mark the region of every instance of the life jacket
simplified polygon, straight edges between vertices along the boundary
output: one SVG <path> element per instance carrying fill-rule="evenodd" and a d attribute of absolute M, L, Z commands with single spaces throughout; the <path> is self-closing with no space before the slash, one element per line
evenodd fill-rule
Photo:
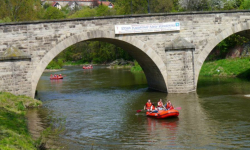
<path fill-rule="evenodd" d="M 155 106 L 153 105 L 151 105 L 151 110 L 155 110 Z"/>
<path fill-rule="evenodd" d="M 167 102 L 166 109 L 170 110 L 174 109 L 174 107 L 168 103 Z"/>
<path fill-rule="evenodd" d="M 166 109 L 169 109 L 170 108 L 170 104 L 168 102 L 166 105 Z"/>
<path fill-rule="evenodd" d="M 152 104 L 151 102 L 147 102 L 145 106 L 146 106 L 146 109 L 150 109 L 150 108 Z"/>
<path fill-rule="evenodd" d="M 163 105 L 163 103 L 159 101 L 158 103 L 158 107 L 162 107 Z"/>

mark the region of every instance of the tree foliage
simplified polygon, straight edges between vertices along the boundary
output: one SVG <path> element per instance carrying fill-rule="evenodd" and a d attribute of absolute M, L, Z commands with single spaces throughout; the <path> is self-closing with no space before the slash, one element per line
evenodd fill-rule
<path fill-rule="evenodd" d="M 54 7 L 48 7 L 45 13 L 44 18 L 47 19 L 61 19 L 65 18 L 65 16 L 63 12 Z"/>
<path fill-rule="evenodd" d="M 151 9 L 151 13 L 155 13 L 170 12 L 175 11 L 174 2 L 173 0 L 155 0 L 153 1 L 149 1 L 151 2 L 150 5 Z"/>
<path fill-rule="evenodd" d="M 10 20 L 15 22 L 20 21 L 25 21 L 36 20 L 37 18 L 37 12 L 40 8 L 41 6 L 38 0 L 1 0 L 0 3 L 0 18 L 10 18 Z"/>
<path fill-rule="evenodd" d="M 241 4 L 240 8 L 242 9 L 249 10 L 250 8 L 250 0 L 244 0 Z"/>
<path fill-rule="evenodd" d="M 70 18 L 77 18 L 88 17 L 92 17 L 96 16 L 96 12 L 97 13 L 95 9 L 92 9 L 88 7 L 83 7 L 82 9 L 73 14 L 67 17 Z"/>

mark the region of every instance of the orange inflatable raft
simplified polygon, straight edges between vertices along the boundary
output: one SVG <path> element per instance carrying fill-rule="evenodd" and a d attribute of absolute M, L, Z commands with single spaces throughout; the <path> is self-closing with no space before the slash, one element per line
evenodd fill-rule
<path fill-rule="evenodd" d="M 86 66 L 88 67 L 83 66 L 83 69 L 93 69 L 93 67 L 91 66 Z"/>
<path fill-rule="evenodd" d="M 60 77 L 50 77 L 50 80 L 54 80 L 63 79 L 63 76 L 58 76 Z"/>
<path fill-rule="evenodd" d="M 156 119 L 161 119 L 171 117 L 178 117 L 179 113 L 179 111 L 174 109 L 170 110 L 160 110 L 156 112 L 146 112 L 146 115 L 149 117 L 158 118 Z"/>

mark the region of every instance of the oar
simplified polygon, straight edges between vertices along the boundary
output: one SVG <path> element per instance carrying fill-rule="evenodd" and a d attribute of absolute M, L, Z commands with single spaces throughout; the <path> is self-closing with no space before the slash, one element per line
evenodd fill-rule
<path fill-rule="evenodd" d="M 138 110 L 135 112 L 139 113 L 145 110 L 143 108 L 142 110 Z"/>
<path fill-rule="evenodd" d="M 177 107 L 173 109 L 180 110 L 181 110 L 181 107 Z"/>

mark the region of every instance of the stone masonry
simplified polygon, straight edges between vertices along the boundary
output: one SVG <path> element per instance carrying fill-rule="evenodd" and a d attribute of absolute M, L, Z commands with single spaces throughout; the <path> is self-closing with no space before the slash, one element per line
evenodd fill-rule
<path fill-rule="evenodd" d="M 34 97 L 35 92 L 38 81 L 49 62 L 61 52 L 72 45 L 82 41 L 95 40 L 107 42 L 115 44 L 127 51 L 137 60 L 142 67 L 146 75 L 148 83 L 148 87 L 159 91 L 173 93 L 186 93 L 196 90 L 197 83 L 200 70 L 204 61 L 214 47 L 221 41 L 230 35 L 244 32 L 250 29 L 250 11 L 224 11 L 220 12 L 193 12 L 177 13 L 157 14 L 135 15 L 87 18 L 67 20 L 39 21 L 18 23 L 0 24 L 0 91 L 6 91 L 11 92 L 17 95 L 25 95 Z M 114 32 L 114 25 L 158 23 L 164 22 L 180 22 L 180 31 L 117 35 Z M 18 49 L 24 56 L 7 56 L 3 54 L 9 49 Z"/>

